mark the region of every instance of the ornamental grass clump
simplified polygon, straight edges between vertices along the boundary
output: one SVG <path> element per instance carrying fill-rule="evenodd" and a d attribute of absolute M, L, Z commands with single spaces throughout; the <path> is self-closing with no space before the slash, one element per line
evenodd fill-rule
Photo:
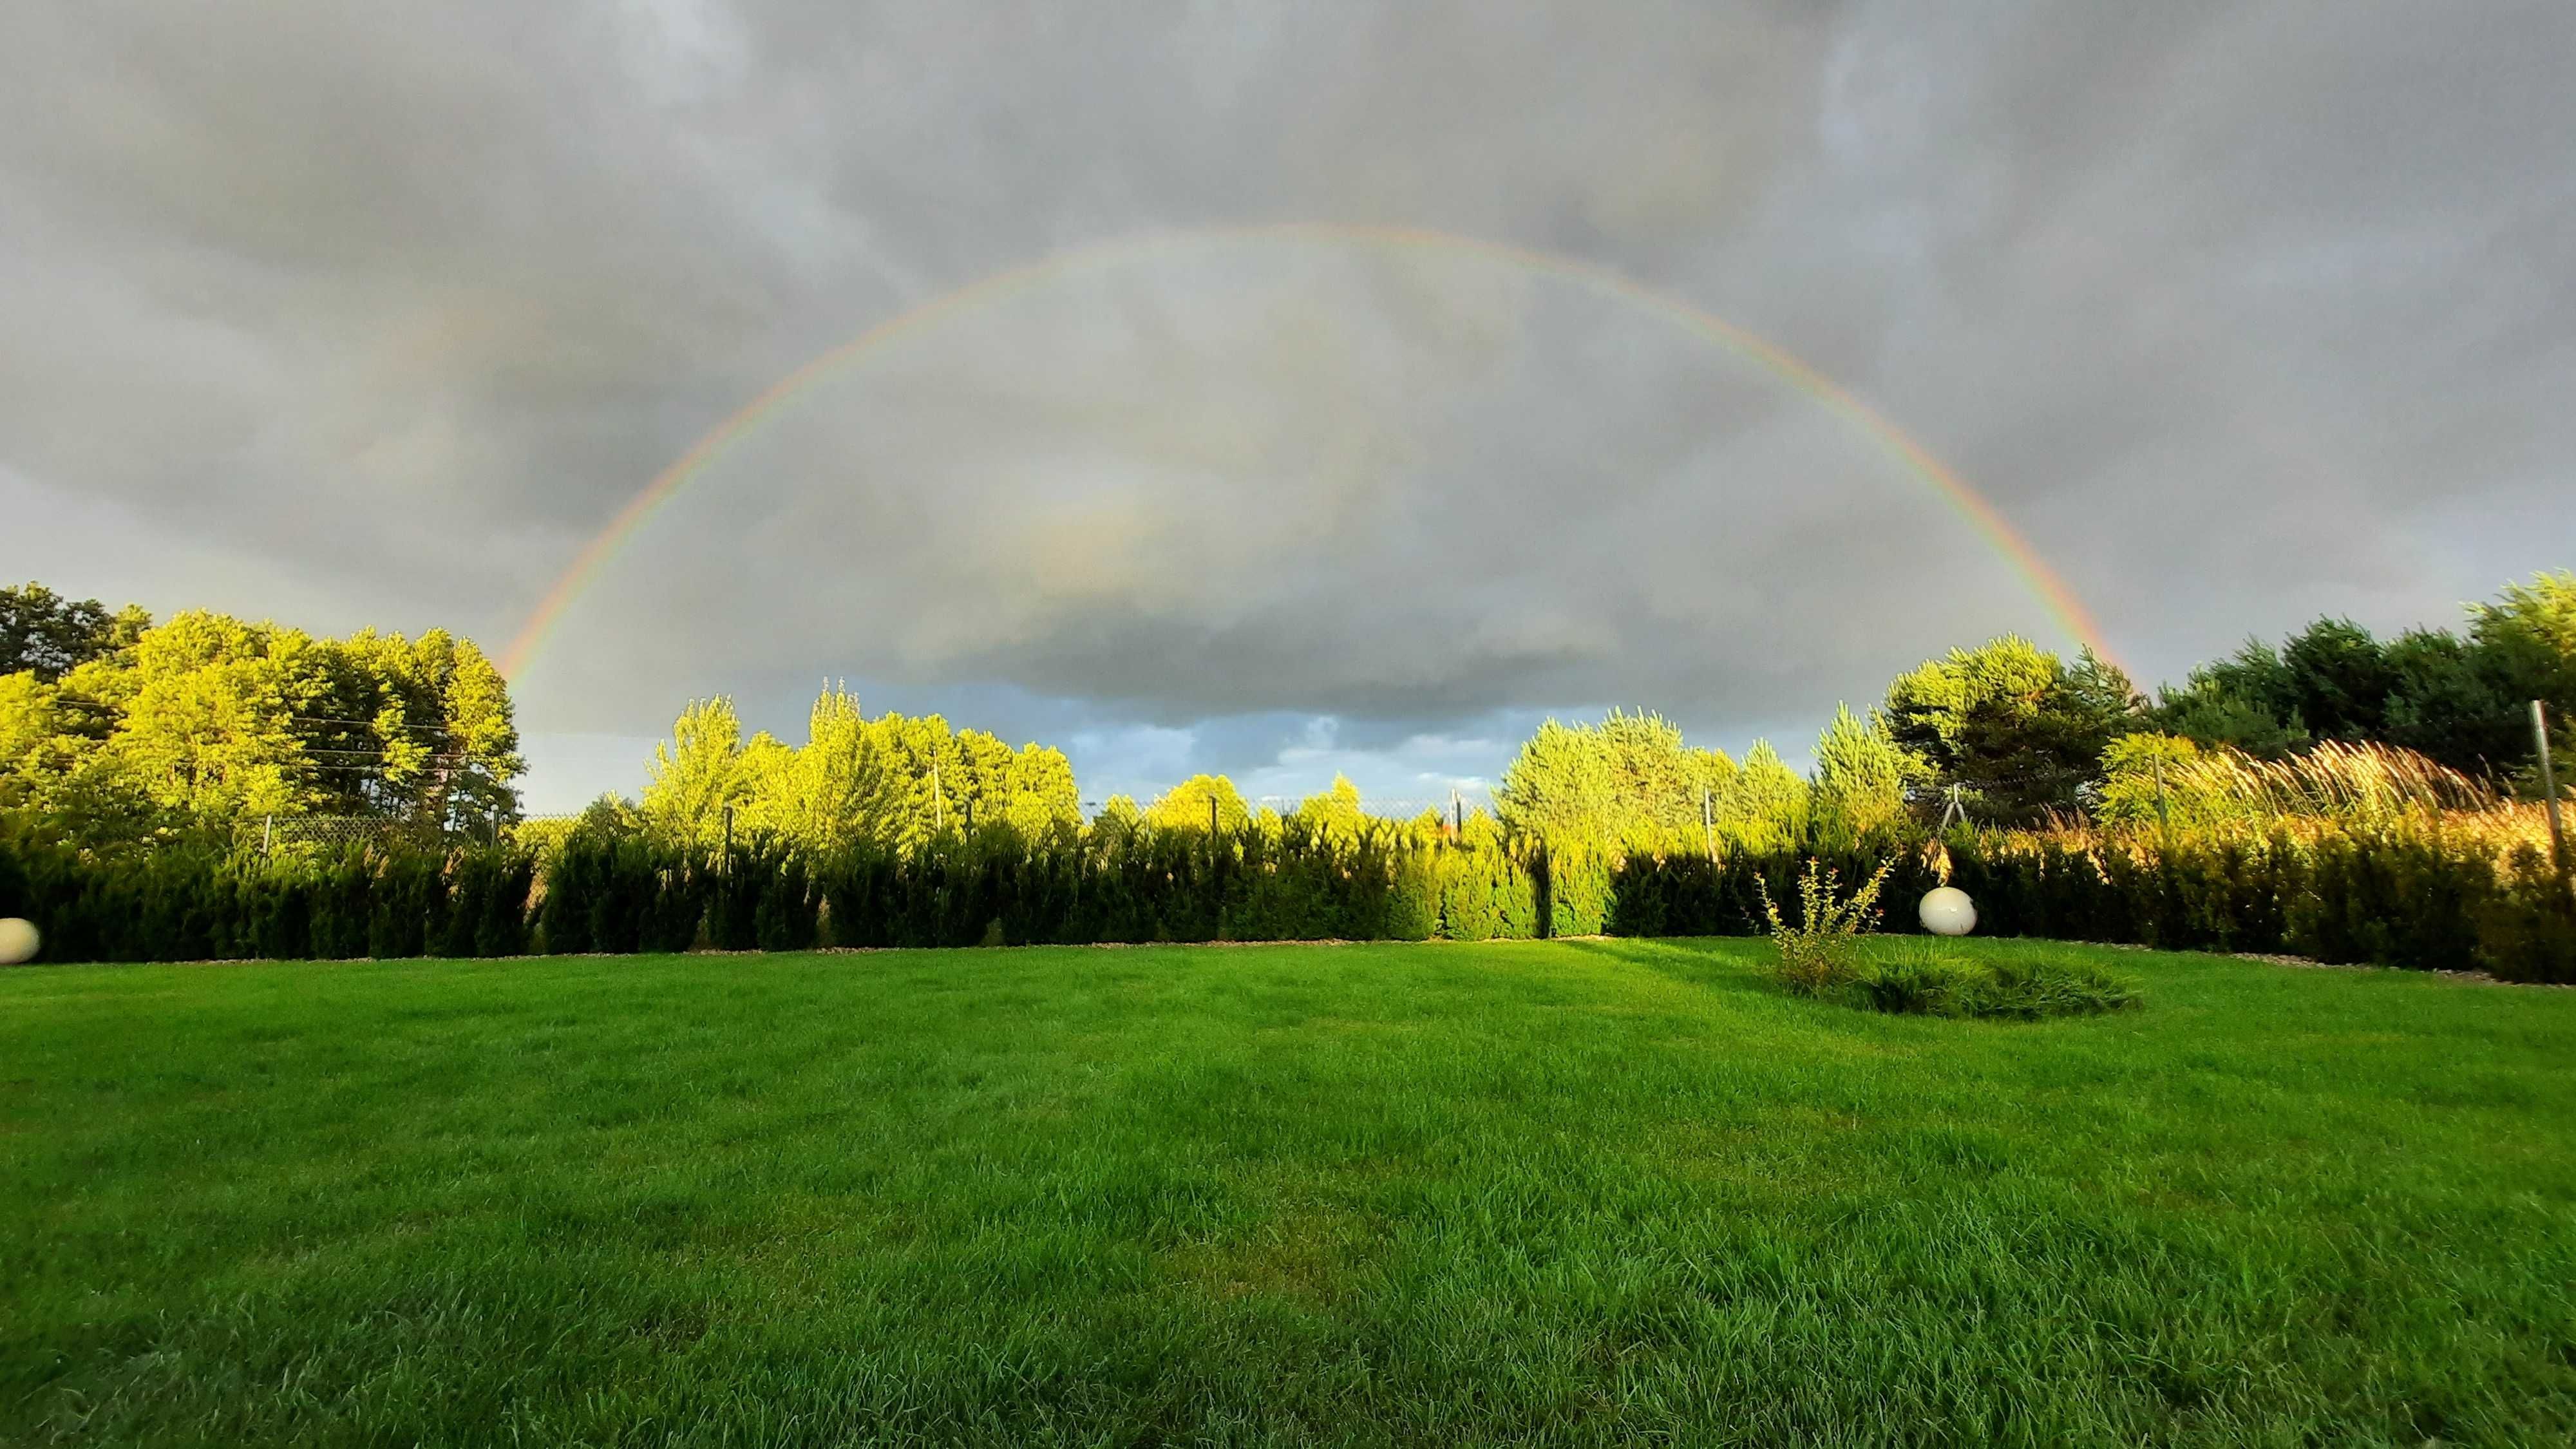
<path fill-rule="evenodd" d="M 2133 1008 L 2141 1003 L 2136 987 L 2095 967 L 2064 961 L 1998 962 L 1987 968 L 1963 993 L 1961 1016 L 2030 1021 L 2058 1017 L 2099 1014 Z"/>
<path fill-rule="evenodd" d="M 1894 865 L 1884 861 L 1848 899 L 1838 899 L 1839 872 L 1809 857 L 1799 880 L 1800 920 L 1794 926 L 1787 921 L 1762 880 L 1755 882 L 1779 959 L 1774 969 L 1780 983 L 1796 995 L 1826 995 L 1851 985 L 1859 976 L 1859 936 L 1874 927 L 1878 897 Z"/>
<path fill-rule="evenodd" d="M 1942 946 L 1925 940 L 1892 941 L 1854 980 L 1849 992 L 1854 1002 L 1883 1013 L 1959 1018 L 2028 1021 L 2132 1009 L 2141 1003 L 2134 985 L 2088 965 L 2065 961 L 1975 963 Z"/>
<path fill-rule="evenodd" d="M 1974 985 L 1975 969 L 1953 952 L 1924 941 L 1892 941 L 1886 954 L 1861 975 L 1856 984 L 1860 1000 L 1876 1011 L 1891 1014 L 1955 1016 Z"/>

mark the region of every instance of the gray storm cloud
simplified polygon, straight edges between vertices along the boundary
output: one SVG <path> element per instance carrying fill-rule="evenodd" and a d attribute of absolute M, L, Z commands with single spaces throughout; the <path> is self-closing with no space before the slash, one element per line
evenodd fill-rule
<path fill-rule="evenodd" d="M 2576 553 L 2563 467 L 2576 437 L 2576 100 L 2555 58 L 2576 52 L 2576 11 L 2562 4 L 1335 6 L 1048 7 L 751 3 L 178 6 L 84 2 L 16 7 L 0 70 L 0 572 L 163 607 L 198 601 L 324 626 L 456 624 L 498 646 L 587 540 L 691 441 L 808 358 L 981 277 L 1123 236 L 1289 221 L 1431 227 L 1601 264 L 1777 340 L 1870 400 L 1978 484 L 2091 603 L 2121 655 L 2150 677 L 2325 610 L 2402 625 Z M 651 732 L 681 697 L 724 689 L 783 702 L 829 672 L 916 696 L 1012 697 L 1022 730 L 1333 713 L 1363 738 L 1458 731 L 1516 708 L 1643 700 L 1710 727 L 1822 715 L 1922 652 L 1998 629 L 2052 630 L 2022 582 L 1881 450 L 1780 380 L 1650 312 L 1476 256 L 1303 240 L 1166 248 L 960 308 L 841 369 L 705 470 L 567 616 L 522 692 L 531 729 Z"/>

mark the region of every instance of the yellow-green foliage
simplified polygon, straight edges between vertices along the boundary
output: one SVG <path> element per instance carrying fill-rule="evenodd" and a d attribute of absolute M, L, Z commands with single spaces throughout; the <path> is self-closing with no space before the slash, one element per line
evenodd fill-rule
<path fill-rule="evenodd" d="M 939 715 L 911 718 L 892 713 L 868 720 L 846 690 L 826 689 L 810 712 L 807 744 L 794 748 L 762 732 L 744 742 L 741 722 L 729 699 L 693 703 L 677 720 L 672 739 L 657 748 L 654 775 L 640 803 L 646 829 L 658 839 L 708 848 L 722 842 L 728 809 L 737 841 L 772 840 L 824 852 L 864 843 L 910 852 L 944 832 L 1005 825 L 1033 838 L 1079 828 L 1079 805 L 1070 764 L 1058 750 L 1033 744 L 1015 750 L 987 733 L 952 730 Z"/>
<path fill-rule="evenodd" d="M 2368 823 L 2492 813 L 2508 803 L 2494 788 L 2418 753 L 2386 745 L 2328 742 L 2279 760 L 2262 759 L 2227 747 L 2204 748 L 2183 737 L 2148 733 L 2119 739 L 2103 753 L 2104 778 L 2093 813 L 2107 826 L 2151 824 L 2195 830 L 2266 829 L 2279 822 L 2323 820 Z"/>
<path fill-rule="evenodd" d="M 1800 913 L 1797 922 L 1788 921 L 1757 876 L 1764 914 L 1779 957 L 1775 969 L 1779 980 L 1792 991 L 1811 996 L 1844 986 L 1856 979 L 1858 968 L 1858 937 L 1874 926 L 1877 900 L 1895 864 L 1884 861 L 1848 899 L 1839 896 L 1839 872 L 1810 858 L 1799 878 Z"/>
<path fill-rule="evenodd" d="M 269 814 L 371 815 L 456 824 L 504 819 L 516 806 L 510 783 L 523 769 L 505 684 L 473 644 L 435 630 L 416 639 L 364 631 L 338 641 L 207 612 L 188 612 L 148 628 L 136 617 L 111 652 L 88 657 L 49 681 L 33 669 L 0 677 L 0 804 L 49 819 L 66 835 L 108 841 L 231 824 Z"/>
<path fill-rule="evenodd" d="M 1815 780 L 1811 805 L 1812 829 L 1819 844 L 1831 849 L 1848 849 L 1861 841 L 1900 833 L 1908 823 L 1908 791 L 1930 779 L 1926 764 L 1892 740 L 1881 712 L 1873 709 L 1865 720 L 1853 714 L 1847 705 L 1838 705 L 1836 719 L 1821 733 L 1815 749 Z"/>
<path fill-rule="evenodd" d="M 2576 710 L 2576 573 L 2545 573 L 2506 588 L 2495 602 L 2470 605 L 2466 633 L 2417 628 L 2383 641 L 2350 619 L 2321 618 L 2276 646 L 2253 640 L 2231 657 L 2194 667 L 2184 684 L 2166 687 L 2153 714 L 2159 728 L 2209 744 L 2226 744 L 2265 758 L 2282 758 L 2314 741 L 2379 742 L 2417 750 L 2446 765 L 2482 775 L 2494 769 L 2519 773 L 2535 759 L 2527 704 L 2542 699 L 2563 727 Z"/>
<path fill-rule="evenodd" d="M 1226 832 L 1244 830 L 1251 818 L 1245 802 L 1231 781 L 1227 777 L 1199 774 L 1170 789 L 1143 812 L 1145 820 L 1158 829 L 1208 832 L 1211 820 L 1210 801 L 1215 803 L 1215 827 Z"/>
<path fill-rule="evenodd" d="M 1980 818 L 2019 823 L 2074 806 L 2080 787 L 2091 778 L 2104 747 L 2137 724 L 2143 704 L 2125 675 L 2087 650 L 2071 665 L 2017 636 L 2005 636 L 1927 663 L 1892 682 L 1884 717 L 1893 739 L 1980 805 Z"/>
<path fill-rule="evenodd" d="M 1627 853 L 1767 853 L 1787 849 L 1805 839 L 1810 825 L 1810 786 L 1786 766 L 1768 742 L 1756 740 L 1741 766 L 1720 750 L 1689 747 L 1677 726 L 1655 714 L 1614 711 L 1596 725 L 1568 726 L 1549 719 L 1519 750 L 1494 794 L 1501 820 L 1513 834 L 1545 842 L 1568 866 L 1560 879 L 1571 885 L 1589 858 L 1611 859 Z"/>
<path fill-rule="evenodd" d="M 1613 711 L 1597 725 L 1564 725 L 1552 719 L 1543 723 L 1507 767 L 1494 797 L 1503 823 L 1515 832 L 1569 847 L 1650 849 L 1701 838 L 1703 795 L 1724 794 L 1740 771 L 1723 751 L 1688 748 L 1678 727 L 1656 714 Z"/>

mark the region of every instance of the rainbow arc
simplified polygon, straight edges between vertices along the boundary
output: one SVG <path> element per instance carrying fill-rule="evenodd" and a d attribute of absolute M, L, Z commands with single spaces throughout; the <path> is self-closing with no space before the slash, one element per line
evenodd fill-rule
<path fill-rule="evenodd" d="M 1992 503 L 1924 446 L 1850 391 L 1778 344 L 1686 301 L 1595 263 L 1498 242 L 1421 228 L 1326 222 L 1293 222 L 1155 233 L 1071 250 L 967 284 L 879 323 L 791 372 L 717 424 L 640 490 L 577 555 L 527 618 L 499 662 L 504 676 L 516 680 L 536 658 L 570 606 L 653 516 L 741 440 L 778 418 L 817 385 L 870 355 L 963 314 L 1071 276 L 1187 250 L 1286 241 L 1370 249 L 1388 253 L 1471 256 L 1569 283 L 1615 302 L 1651 313 L 1756 364 L 1852 423 L 1966 521 L 2024 582 L 2064 634 L 2106 659 L 2113 658 L 2088 610 L 2070 587 Z"/>

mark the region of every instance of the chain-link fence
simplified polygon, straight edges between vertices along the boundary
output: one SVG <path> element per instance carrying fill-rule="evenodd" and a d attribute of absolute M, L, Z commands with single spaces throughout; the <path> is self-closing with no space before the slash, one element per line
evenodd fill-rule
<path fill-rule="evenodd" d="M 509 837 L 516 825 L 491 821 L 456 823 L 409 817 L 343 815 L 268 815 L 244 819 L 234 824 L 235 845 L 264 856 L 295 852 L 334 851 L 350 848 L 421 848 L 496 843 Z M 549 817 L 528 817 L 520 824 Z"/>
<path fill-rule="evenodd" d="M 1410 820 L 1435 811 L 1446 818 L 1459 811 L 1468 814 L 1494 811 L 1490 791 L 1478 789 L 1423 796 L 1360 796 L 1358 803 L 1361 814 L 1385 819 Z M 1245 807 L 1254 814 L 1266 810 L 1285 816 L 1293 814 L 1310 799 L 1329 798 L 1329 790 L 1302 795 L 1269 795 L 1243 798 Z M 1112 796 L 1105 795 L 1079 801 L 1080 812 L 1086 821 L 1097 818 Z M 1166 791 L 1137 791 L 1117 798 L 1131 799 L 1140 810 L 1150 808 Z"/>

